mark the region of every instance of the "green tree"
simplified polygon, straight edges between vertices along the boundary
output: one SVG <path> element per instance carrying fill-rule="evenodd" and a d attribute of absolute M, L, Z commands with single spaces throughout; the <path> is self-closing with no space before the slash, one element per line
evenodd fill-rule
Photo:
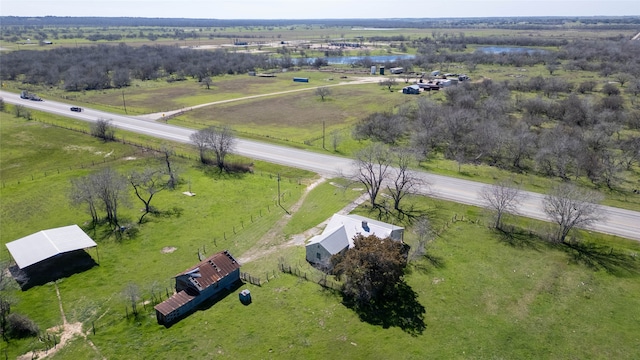
<path fill-rule="evenodd" d="M 403 279 L 404 269 L 407 262 L 404 253 L 404 247 L 402 243 L 389 238 L 381 239 L 373 235 L 366 237 L 360 234 L 354 238 L 354 247 L 350 249 L 343 255 L 333 256 L 332 263 L 334 264 L 333 273 L 339 277 L 345 277 L 343 290 L 344 296 L 355 302 L 356 306 L 366 306 L 371 303 L 381 300 L 395 293 L 395 288 Z"/>

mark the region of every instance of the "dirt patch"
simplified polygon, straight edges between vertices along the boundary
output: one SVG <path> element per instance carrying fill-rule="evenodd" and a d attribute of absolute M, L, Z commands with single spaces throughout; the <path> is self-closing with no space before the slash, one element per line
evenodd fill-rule
<path fill-rule="evenodd" d="M 68 146 L 64 146 L 63 149 L 64 150 L 68 152 L 78 152 L 83 151 L 94 152 L 95 150 L 95 148 L 91 146 L 86 146 L 70 145 L 66 145 Z"/>
<path fill-rule="evenodd" d="M 166 254 L 171 253 L 177 250 L 177 248 L 175 247 L 163 247 L 161 251 L 161 253 Z"/>

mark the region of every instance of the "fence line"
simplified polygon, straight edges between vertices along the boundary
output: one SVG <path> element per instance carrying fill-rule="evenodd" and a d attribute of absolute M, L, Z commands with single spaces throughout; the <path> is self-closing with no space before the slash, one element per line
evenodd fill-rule
<path fill-rule="evenodd" d="M 296 276 L 301 279 L 308 281 L 313 282 L 321 286 L 326 289 L 330 289 L 336 291 L 341 291 L 342 286 L 339 283 L 329 279 L 327 274 L 320 275 L 309 273 L 302 271 L 298 268 L 284 263 L 279 263 L 279 270 L 284 273 L 290 274 Z"/>

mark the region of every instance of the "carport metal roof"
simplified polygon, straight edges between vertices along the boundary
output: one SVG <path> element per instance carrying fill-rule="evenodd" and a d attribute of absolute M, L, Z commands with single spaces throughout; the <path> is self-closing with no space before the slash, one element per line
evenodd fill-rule
<path fill-rule="evenodd" d="M 7 243 L 6 246 L 20 269 L 21 269 L 60 254 L 91 247 L 96 247 L 97 245 L 79 226 L 75 225 L 67 226 L 40 231 L 17 240 Z"/>

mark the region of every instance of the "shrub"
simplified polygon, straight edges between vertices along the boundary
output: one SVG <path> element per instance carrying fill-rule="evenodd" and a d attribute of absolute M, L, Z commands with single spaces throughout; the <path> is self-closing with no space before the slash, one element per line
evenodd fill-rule
<path fill-rule="evenodd" d="M 26 316 L 18 313 L 12 313 L 7 317 L 8 325 L 8 332 L 10 337 L 17 338 L 23 338 L 31 336 L 36 336 L 39 331 L 37 324 L 32 320 Z"/>

